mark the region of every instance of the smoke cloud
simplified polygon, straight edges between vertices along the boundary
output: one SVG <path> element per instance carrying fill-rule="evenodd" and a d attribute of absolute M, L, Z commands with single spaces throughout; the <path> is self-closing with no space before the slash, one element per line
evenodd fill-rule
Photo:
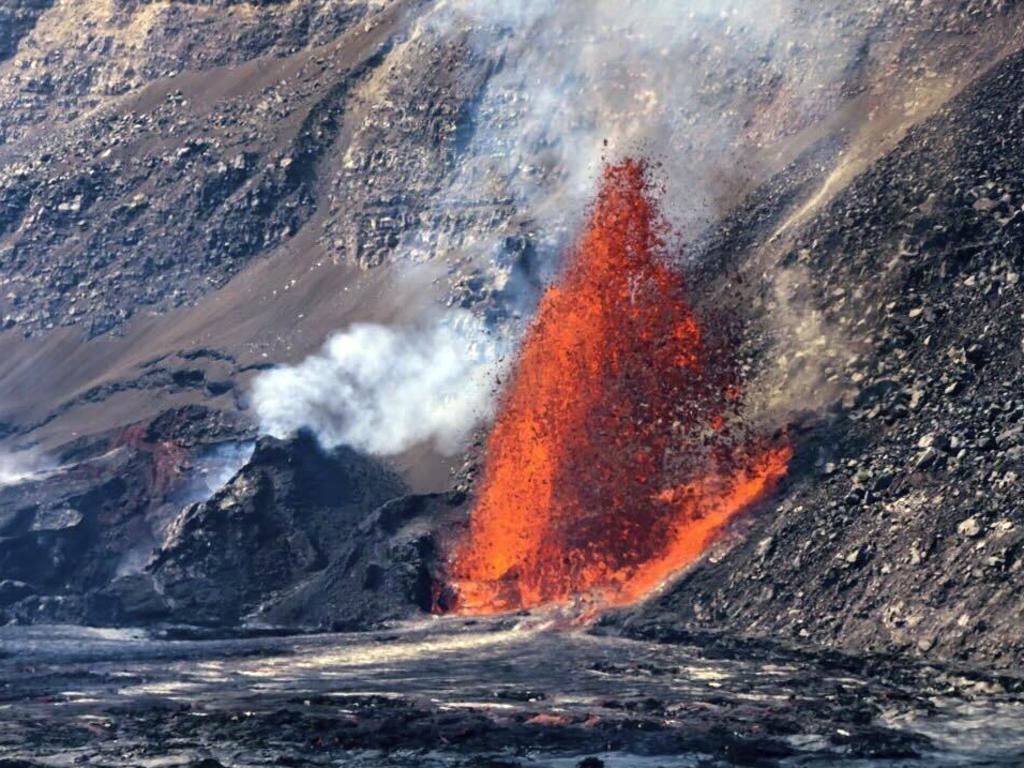
<path fill-rule="evenodd" d="M 580 221 L 604 162 L 639 153 L 663 164 L 664 204 L 675 228 L 691 230 L 734 204 L 735 177 L 756 173 L 762 146 L 797 131 L 830 110 L 860 41 L 849 33 L 851 11 L 815 10 L 792 0 L 757 0 L 732 6 L 708 0 L 571 0 L 556 2 L 552 0 L 446 0 L 424 26 L 435 36 L 466 35 L 481 56 L 500 62 L 477 109 L 474 135 L 453 190 L 452 199 L 473 199 L 499 183 L 516 201 L 521 214 L 537 224 L 536 232 L 548 255 L 555 258 Z"/>
<path fill-rule="evenodd" d="M 0 450 L 0 487 L 16 484 L 54 468 L 54 463 L 41 453 L 32 449 L 10 452 Z"/>
<path fill-rule="evenodd" d="M 489 77 L 472 109 L 471 128 L 458 160 L 431 201 L 438 216 L 421 215 L 422 227 L 402 242 L 407 263 L 440 261 L 459 265 L 451 279 L 479 270 L 510 315 L 529 313 L 539 288 L 558 271 L 559 257 L 580 227 L 604 163 L 640 153 L 661 164 L 662 208 L 675 231 L 693 239 L 698 229 L 736 204 L 749 179 L 764 171 L 764 147 L 808 126 L 833 108 L 845 71 L 862 41 L 849 33 L 851 11 L 814 7 L 791 0 L 756 0 L 731 6 L 709 0 L 442 0 L 418 22 L 407 45 L 397 48 L 390 70 L 398 74 L 416 67 L 417 50 L 459 41 L 468 43 L 478 60 L 489 61 Z M 310 427 L 326 446 L 345 444 L 376 455 L 393 455 L 424 441 L 451 455 L 492 412 L 494 384 L 502 356 L 521 328 L 510 322 L 487 328 L 473 315 L 463 312 L 410 329 L 358 324 L 331 339 L 322 351 L 300 364 L 265 374 L 255 381 L 254 404 L 265 431 L 279 436 Z M 529 279 L 516 280 L 514 259 L 501 261 L 507 235 L 528 236 L 531 255 Z M 496 214 L 446 232 L 445 213 L 451 210 L 493 210 Z"/>
<path fill-rule="evenodd" d="M 282 438 L 304 428 L 311 429 L 326 448 L 344 445 L 378 456 L 394 456 L 416 445 L 429 442 L 444 455 L 453 455 L 463 448 L 473 429 L 492 415 L 492 392 L 504 364 L 503 343 L 474 316 L 461 310 L 410 329 L 369 324 L 357 324 L 331 338 L 321 352 L 294 366 L 282 367 L 259 376 L 254 383 L 253 400 L 264 432 Z"/>

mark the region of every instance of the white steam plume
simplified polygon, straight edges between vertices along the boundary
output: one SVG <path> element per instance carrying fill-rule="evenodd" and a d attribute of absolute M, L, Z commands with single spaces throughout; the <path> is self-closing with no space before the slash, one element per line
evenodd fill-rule
<path fill-rule="evenodd" d="M 373 455 L 389 456 L 398 454 L 418 444 L 430 442 L 443 454 L 452 455 L 462 449 L 475 426 L 491 416 L 492 393 L 504 359 L 500 341 L 484 329 L 482 322 L 468 313 L 458 312 L 415 328 L 395 328 L 369 324 L 355 325 L 331 338 L 319 353 L 294 366 L 277 368 L 258 377 L 254 383 L 253 402 L 264 432 L 283 438 L 305 427 L 313 431 L 325 447 L 346 445 Z"/>
<path fill-rule="evenodd" d="M 449 199 L 478 199 L 482 190 L 502 189 L 514 199 L 520 214 L 534 223 L 544 255 L 555 257 L 577 226 L 604 162 L 637 153 L 663 164 L 663 206 L 675 225 L 692 233 L 694 225 L 712 219 L 735 202 L 736 179 L 756 172 L 762 146 L 805 127 L 833 107 L 837 88 L 861 41 L 848 23 L 852 10 L 815 9 L 794 0 L 752 0 L 734 5 L 707 0 L 445 0 L 429 18 L 421 33 L 439 36 L 467 35 L 480 56 L 501 63 L 489 81 L 477 110 L 475 131 Z"/>
<path fill-rule="evenodd" d="M 661 204 L 674 225 L 688 234 L 735 203 L 748 175 L 757 176 L 762 149 L 808 126 L 833 109 L 845 71 L 860 45 L 848 8 L 786 0 L 757 0 L 729 5 L 713 0 L 440 0 L 393 55 L 394 99 L 406 98 L 400 81 L 416 68 L 421 51 L 458 40 L 468 42 L 478 60 L 489 61 L 490 75 L 471 111 L 472 130 L 455 169 L 431 201 L 419 227 L 401 244 L 406 263 L 446 261 L 453 277 L 478 268 L 512 311 L 529 312 L 538 285 L 557 271 L 559 255 L 578 228 L 604 161 L 643 153 L 664 166 L 656 176 L 666 184 Z M 377 455 L 394 454 L 428 440 L 445 453 L 454 453 L 474 427 L 490 416 L 500 345 L 468 314 L 413 330 L 357 325 L 331 340 L 322 351 L 299 365 L 270 372 L 255 381 L 255 406 L 265 431 L 281 436 L 307 426 L 327 445 L 346 444 Z M 507 235 L 527 235 L 536 255 L 529 280 L 513 280 L 511 262 L 501 259 Z M 484 212 L 461 220 L 450 226 L 449 212 Z M 493 333 L 514 334 L 508 325 L 495 328 Z"/>
<path fill-rule="evenodd" d="M 35 449 L 29 449 L 12 452 L 0 450 L 0 487 L 16 484 L 48 471 L 54 468 L 54 463 L 43 454 Z"/>

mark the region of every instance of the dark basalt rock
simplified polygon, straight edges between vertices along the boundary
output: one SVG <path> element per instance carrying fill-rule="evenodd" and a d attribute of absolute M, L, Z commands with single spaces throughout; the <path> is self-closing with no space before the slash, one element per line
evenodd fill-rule
<path fill-rule="evenodd" d="M 1017 618 L 1024 607 L 1024 508 L 1020 504 L 1024 465 L 1021 431 L 1024 418 L 1024 177 L 1019 160 L 1024 152 L 1024 125 L 1019 103 L 1024 89 L 1024 54 L 1006 60 L 929 120 L 911 130 L 898 147 L 864 173 L 810 220 L 778 254 L 777 274 L 797 269 L 807 292 L 808 310 L 819 311 L 836 344 L 824 366 L 820 385 L 841 384 L 835 398 L 795 436 L 798 452 L 787 484 L 730 552 L 693 568 L 672 591 L 635 611 L 625 622 L 630 635 L 667 638 L 681 627 L 707 627 L 855 650 L 885 649 L 922 657 L 1024 667 L 1024 643 Z M 773 234 L 790 213 L 785 189 L 802 177 L 788 170 L 751 198 L 706 246 L 717 271 L 702 276 L 701 290 L 720 297 L 727 276 L 773 246 Z M 762 363 L 771 359 L 772 316 L 756 297 L 750 345 Z M 758 206 L 768 198 L 779 202 L 771 218 Z"/>
<path fill-rule="evenodd" d="M 410 497 L 402 480 L 378 461 L 346 448 L 324 451 L 308 433 L 284 441 L 266 437 L 257 441 L 251 458 L 225 486 L 204 501 L 188 504 L 193 482 L 212 446 L 237 446 L 250 429 L 232 415 L 195 405 L 167 411 L 150 421 L 95 438 L 78 440 L 60 450 L 61 467 L 0 489 L 0 618 L 24 623 L 61 622 L 108 626 L 177 624 L 237 630 L 246 622 L 306 628 L 361 628 L 431 610 L 435 600 L 438 522 L 448 515 L 461 518 L 463 495 Z"/>
<path fill-rule="evenodd" d="M 50 594 L 64 592 L 81 593 L 106 583 L 113 578 L 122 557 L 133 547 L 149 502 L 148 485 L 153 472 L 153 455 L 123 447 L 59 473 L 61 479 L 43 478 L 0 488 L 0 573 L 8 580 L 24 582 L 35 592 Z"/>
<path fill-rule="evenodd" d="M 463 516 L 461 495 L 405 496 L 386 503 L 361 522 L 325 569 L 307 582 L 264 607 L 262 618 L 275 624 L 337 630 L 364 629 L 388 620 L 404 618 L 433 610 L 441 580 L 437 570 L 442 560 L 441 532 L 449 529 L 448 521 Z"/>
<path fill-rule="evenodd" d="M 0 488 L 0 618 L 25 622 L 145 623 L 167 615 L 166 605 L 141 570 L 162 537 L 164 529 L 193 491 L 191 487 L 196 466 L 210 446 L 234 443 L 249 430 L 236 416 L 200 406 L 190 406 L 165 412 L 152 420 L 97 436 L 75 440 L 41 462 L 40 472 Z"/>
<path fill-rule="evenodd" d="M 405 493 L 402 481 L 378 462 L 344 447 L 325 453 L 311 436 L 301 435 L 290 441 L 260 438 L 252 459 L 227 486 L 206 502 L 188 507 L 172 524 L 162 547 L 149 568 L 157 588 L 168 602 L 176 621 L 213 625 L 235 624 L 273 595 L 289 589 L 321 572 L 339 552 L 345 551 L 354 532 L 377 507 Z"/>

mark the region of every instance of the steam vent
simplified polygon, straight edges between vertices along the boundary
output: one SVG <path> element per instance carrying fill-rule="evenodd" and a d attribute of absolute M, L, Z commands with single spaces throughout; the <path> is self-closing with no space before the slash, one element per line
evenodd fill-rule
<path fill-rule="evenodd" d="M 911 768 L 1024 765 L 1024 2 L 1016 0 L 750 0 L 732 5 L 701 0 L 202 0 L 0 0 L 0 768 L 243 768 L 272 765 L 360 768 Z"/>

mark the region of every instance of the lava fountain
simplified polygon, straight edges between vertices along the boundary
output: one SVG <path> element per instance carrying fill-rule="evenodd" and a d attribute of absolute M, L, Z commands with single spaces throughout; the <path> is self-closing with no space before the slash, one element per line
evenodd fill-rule
<path fill-rule="evenodd" d="M 629 160 L 607 168 L 585 233 L 568 255 L 562 278 L 547 290 L 527 333 L 486 448 L 484 476 L 467 531 L 450 552 L 449 574 L 456 610 L 467 614 L 495 613 L 581 599 L 608 606 L 635 602 L 699 556 L 726 522 L 767 492 L 785 474 L 791 451 L 788 445 L 744 438 L 747 445 L 737 446 L 727 425 L 740 391 L 723 365 L 715 365 L 700 326 L 685 297 L 683 281 L 664 261 L 664 227 L 643 163 Z"/>

